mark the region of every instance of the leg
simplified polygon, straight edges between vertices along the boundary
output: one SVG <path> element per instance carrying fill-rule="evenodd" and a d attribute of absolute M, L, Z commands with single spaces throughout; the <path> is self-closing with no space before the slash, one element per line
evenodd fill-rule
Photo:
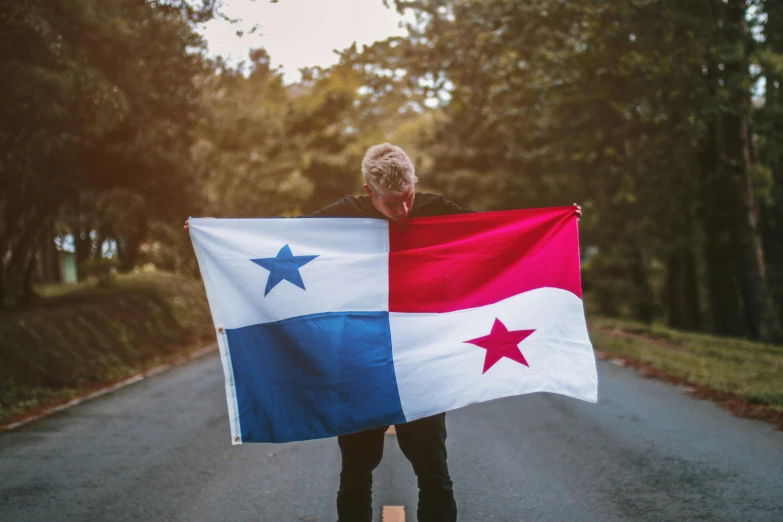
<path fill-rule="evenodd" d="M 447 464 L 445 413 L 396 426 L 398 442 L 403 453 L 411 463 L 418 478 L 419 494 L 419 504 L 417 514 L 419 522 L 455 522 L 457 518 L 457 510 Z"/>
<path fill-rule="evenodd" d="M 383 453 L 384 433 L 387 427 L 383 427 L 353 434 L 337 437 L 342 457 L 342 469 L 340 475 L 340 483 L 337 499 L 338 522 L 371 522 L 372 516 L 372 472 L 380 463 Z"/>

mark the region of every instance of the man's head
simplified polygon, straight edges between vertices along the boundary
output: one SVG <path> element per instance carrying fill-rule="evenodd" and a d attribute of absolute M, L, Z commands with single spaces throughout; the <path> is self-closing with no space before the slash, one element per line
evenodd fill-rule
<path fill-rule="evenodd" d="M 388 218 L 394 221 L 401 221 L 406 219 L 414 200 L 414 185 L 417 180 L 413 163 L 402 149 L 388 143 L 369 147 L 362 162 L 362 170 L 365 180 L 364 188 L 370 198 L 375 209 Z"/>

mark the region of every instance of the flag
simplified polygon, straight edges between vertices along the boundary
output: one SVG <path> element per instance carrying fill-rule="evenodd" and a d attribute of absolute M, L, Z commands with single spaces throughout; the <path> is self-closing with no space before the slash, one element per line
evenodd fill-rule
<path fill-rule="evenodd" d="M 405 422 L 492 399 L 535 392 L 552 392 L 596 403 L 597 383 L 595 360 L 585 321 L 581 288 L 577 222 L 573 206 L 415 218 L 399 223 L 367 218 L 189 219 L 190 231 L 210 305 L 222 359 L 233 442 L 282 442 L 322 438 Z"/>

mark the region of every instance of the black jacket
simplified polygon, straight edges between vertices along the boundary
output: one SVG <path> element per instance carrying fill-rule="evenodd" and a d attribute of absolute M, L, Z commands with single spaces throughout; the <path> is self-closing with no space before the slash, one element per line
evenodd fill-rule
<path fill-rule="evenodd" d="M 364 217 L 388 219 L 374 208 L 368 196 L 346 196 L 337 202 L 312 214 L 311 217 Z M 468 213 L 473 211 L 461 207 L 437 194 L 425 193 L 416 193 L 413 206 L 408 214 L 408 218 Z"/>

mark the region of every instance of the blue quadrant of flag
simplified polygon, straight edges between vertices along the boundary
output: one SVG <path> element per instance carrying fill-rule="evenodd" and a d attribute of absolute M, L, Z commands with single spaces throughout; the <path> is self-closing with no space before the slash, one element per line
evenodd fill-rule
<path fill-rule="evenodd" d="M 280 321 L 226 330 L 235 380 L 242 441 L 247 442 L 273 440 L 277 442 L 322 438 L 360 431 L 378 426 L 405 422 L 395 375 L 388 312 L 341 312 L 300 316 Z"/>

